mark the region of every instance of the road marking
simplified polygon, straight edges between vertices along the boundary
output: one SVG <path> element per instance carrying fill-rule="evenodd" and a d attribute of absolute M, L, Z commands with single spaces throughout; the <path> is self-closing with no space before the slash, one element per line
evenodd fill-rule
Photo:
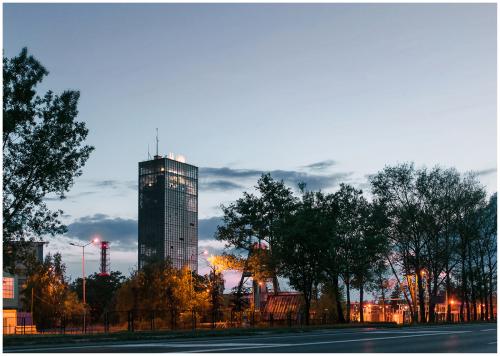
<path fill-rule="evenodd" d="M 443 331 L 445 330 L 438 330 L 418 331 L 401 331 L 395 330 L 397 331 L 374 331 L 369 333 L 372 334 L 410 334 L 429 333 L 450 333 L 450 331 L 449 330 Z"/>
<path fill-rule="evenodd" d="M 300 343 L 296 343 L 285 345 L 281 345 L 271 344 L 263 346 L 251 346 L 239 348 L 232 348 L 210 349 L 184 351 L 190 353 L 211 352 L 215 352 L 235 350 L 262 348 L 288 347 L 292 347 L 314 345 L 328 344 L 345 343 L 356 342 L 371 341 L 393 339 L 405 338 L 444 335 L 441 333 L 428 333 L 426 334 L 406 335 L 389 337 L 371 338 L 344 340 L 326 341 L 318 342 Z M 469 333 L 473 331 L 457 331 L 455 332 L 448 332 L 448 334 L 456 334 Z"/>
<path fill-rule="evenodd" d="M 460 333 L 473 332 L 471 331 L 430 330 L 425 331 L 421 330 L 409 331 L 393 330 L 369 330 L 363 329 L 345 331 L 331 330 L 321 330 L 304 333 L 288 333 L 280 335 L 267 336 L 251 335 L 247 338 L 241 337 L 232 338 L 232 342 L 226 343 L 220 342 L 216 344 L 207 344 L 207 340 L 192 340 L 189 346 L 184 342 L 169 341 L 144 343 L 83 345 L 70 345 L 55 347 L 21 348 L 4 348 L 4 352 L 31 352 L 35 351 L 46 352 L 50 350 L 79 349 L 86 348 L 133 347 L 145 347 L 166 346 L 175 348 L 188 347 L 233 346 L 233 348 L 222 349 L 219 351 L 225 351 L 233 349 L 246 349 L 268 347 L 284 347 L 306 345 L 322 344 L 363 341 L 413 337 L 439 335 L 443 335 L 443 333 L 453 334 Z M 293 336 L 293 338 L 314 337 L 322 337 L 330 335 L 335 336 L 350 334 L 383 334 L 383 333 L 406 334 L 412 335 L 405 335 L 380 338 L 371 338 L 344 340 L 329 341 L 309 343 L 279 344 L 264 344 L 248 343 L 249 339 L 258 341 L 263 340 L 287 338 Z M 246 341 L 246 343 L 234 343 L 239 340 Z M 197 350 L 187 351 L 188 352 L 204 352 Z M 209 349 L 205 351 L 218 351 L 213 349 Z"/>
<path fill-rule="evenodd" d="M 481 331 L 481 332 L 496 331 L 496 329 L 484 329 L 479 331 Z"/>
<path fill-rule="evenodd" d="M 493 342 L 488 343 L 489 345 L 498 343 L 495 341 Z"/>

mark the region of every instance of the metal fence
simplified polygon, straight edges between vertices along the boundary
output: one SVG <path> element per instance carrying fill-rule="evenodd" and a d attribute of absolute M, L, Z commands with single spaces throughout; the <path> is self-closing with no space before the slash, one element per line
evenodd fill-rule
<path fill-rule="evenodd" d="M 174 310 L 142 310 L 120 310 L 107 311 L 98 317 L 87 314 L 85 324 L 83 315 L 63 316 L 54 316 L 32 324 L 30 319 L 26 317 L 20 318 L 4 318 L 3 329 L 4 334 L 80 334 L 84 333 L 88 334 L 124 332 L 165 331 L 237 328 L 280 328 L 305 326 L 305 315 L 300 313 L 283 313 L 277 314 L 254 311 L 237 312 L 229 309 L 225 309 L 214 312 L 208 311 L 198 312 L 194 311 L 178 312 Z M 325 314 L 321 315 L 311 314 L 309 325 L 323 325 L 334 324 L 334 320 Z"/>

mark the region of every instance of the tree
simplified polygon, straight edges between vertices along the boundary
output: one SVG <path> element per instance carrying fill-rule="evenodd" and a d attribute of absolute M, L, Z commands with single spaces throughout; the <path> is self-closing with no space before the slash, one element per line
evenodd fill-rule
<path fill-rule="evenodd" d="M 457 217 L 457 232 L 459 237 L 458 250 L 460 262 L 461 298 L 460 312 L 461 320 L 477 320 L 476 295 L 476 290 L 473 266 L 473 252 L 472 247 L 474 240 L 478 238 L 480 229 L 479 210 L 485 206 L 485 192 L 483 187 L 479 183 L 476 176 L 469 174 L 462 179 L 457 195 L 456 215 Z"/>
<path fill-rule="evenodd" d="M 391 246 L 391 259 L 398 264 L 397 268 L 403 273 L 409 286 L 412 282 L 412 277 L 415 276 L 417 293 L 413 293 L 411 298 L 413 303 L 408 302 L 414 323 L 418 321 L 417 308 L 417 299 L 419 304 L 420 318 L 421 323 L 426 320 L 425 311 L 424 286 L 421 278 L 418 278 L 424 264 L 425 242 L 425 234 L 420 225 L 420 211 L 421 201 L 416 188 L 417 173 L 413 164 L 404 163 L 393 167 L 387 166 L 380 172 L 371 177 L 372 193 L 377 204 L 383 207 L 388 219 L 388 236 Z M 399 282 L 398 272 L 392 263 L 391 268 Z M 409 297 L 405 294 L 405 299 Z"/>
<path fill-rule="evenodd" d="M 324 251 L 328 249 L 328 241 L 329 227 L 322 218 L 319 201 L 317 193 L 309 192 L 304 191 L 304 185 L 301 185 L 302 199 L 297 205 L 295 209 L 286 216 L 282 221 L 276 235 L 279 248 L 274 251 L 279 257 L 280 264 L 279 267 L 284 276 L 288 278 L 291 286 L 303 294 L 304 301 L 305 323 L 309 326 L 311 301 L 313 294 L 313 290 L 323 278 L 323 265 L 322 260 Z"/>
<path fill-rule="evenodd" d="M 200 312 L 202 308 L 208 307 L 208 279 L 190 273 L 187 267 L 181 270 L 174 268 L 169 260 L 146 264 L 141 270 L 133 272 L 128 280 L 124 282 L 117 292 L 116 309 L 121 312 L 132 311 L 139 317 L 148 317 L 153 310 L 161 320 L 169 320 L 171 328 L 175 328 L 182 313 L 187 312 Z"/>
<path fill-rule="evenodd" d="M 423 268 L 420 272 L 419 278 L 426 282 L 429 295 L 429 322 L 435 322 L 435 307 L 440 287 L 444 282 L 446 292 L 449 297 L 451 285 L 450 276 L 456 264 L 454 258 L 456 247 L 456 222 L 454 208 L 457 204 L 456 197 L 460 182 L 460 174 L 454 169 L 443 169 L 439 167 L 435 167 L 430 170 L 423 168 L 417 171 L 417 175 L 415 187 L 421 203 L 418 213 L 420 223 L 419 227 L 422 231 L 424 238 Z M 447 308 L 447 317 L 451 322 L 451 303 Z"/>
<path fill-rule="evenodd" d="M 250 254 L 260 255 L 255 250 L 255 246 L 261 247 L 261 243 L 265 242 L 268 247 L 268 253 L 261 255 L 266 258 L 266 262 L 253 264 L 255 266 L 266 266 L 267 274 L 273 278 L 273 284 L 274 292 L 277 293 L 279 289 L 277 278 L 278 273 L 276 260 L 273 256 L 276 243 L 275 232 L 277 226 L 281 220 L 293 207 L 295 200 L 291 190 L 281 181 L 275 181 L 270 174 L 263 174 L 257 183 L 256 189 L 258 196 L 244 192 L 243 197 L 228 206 L 222 206 L 223 214 L 223 225 L 217 227 L 216 238 L 220 241 L 225 241 L 227 247 L 232 247 L 246 251 Z M 243 273 L 238 287 L 241 291 L 244 277 Z M 252 266 L 245 266 L 246 270 L 252 273 L 257 272 L 249 270 Z"/>
<path fill-rule="evenodd" d="M 494 193 L 490 198 L 488 204 L 483 212 L 483 222 L 482 239 L 486 255 L 486 262 L 488 270 L 487 271 L 486 276 L 488 287 L 489 316 L 492 320 L 494 318 L 493 305 L 493 294 L 495 293 L 497 270 L 497 259 L 496 255 L 497 249 L 497 193 Z"/>
<path fill-rule="evenodd" d="M 381 213 L 381 209 L 375 204 L 370 204 L 363 200 L 360 200 L 360 209 L 361 213 L 359 222 L 362 232 L 361 234 L 356 236 L 352 241 L 352 253 L 353 259 L 352 263 L 353 285 L 359 289 L 360 322 L 364 322 L 364 312 L 363 307 L 364 299 L 364 289 L 371 286 L 377 279 L 382 280 L 385 266 L 384 261 L 384 257 L 388 248 L 385 232 L 385 219 Z M 379 281 L 382 288 L 382 295 L 384 292 L 383 281 Z"/>
<path fill-rule="evenodd" d="M 94 147 L 82 144 L 89 133 L 84 123 L 76 121 L 79 91 L 65 91 L 59 96 L 50 91 L 41 97 L 36 94 L 36 87 L 49 72 L 24 48 L 19 55 L 10 59 L 4 57 L 3 62 L 4 91 L 3 102 L 3 234 L 4 242 L 23 239 L 28 240 L 46 234 L 54 235 L 65 232 L 65 227 L 59 219 L 63 211 L 50 211 L 43 199 L 47 196 L 53 194 L 63 199 L 73 183 L 74 179 L 82 174 L 82 169 Z M 4 252 L 4 265 L 12 268 L 18 251 L 14 249 L 10 254 Z"/>
<path fill-rule="evenodd" d="M 329 244 L 331 249 L 336 245 L 337 251 L 329 255 L 337 255 L 338 272 L 344 282 L 346 289 L 346 314 L 347 322 L 350 322 L 350 296 L 352 281 L 355 272 L 358 272 L 358 277 L 364 273 L 360 264 L 356 265 L 358 257 L 361 253 L 362 246 L 358 244 L 363 240 L 364 229 L 366 228 L 367 208 L 367 201 L 362 195 L 362 191 L 358 190 L 351 186 L 342 183 L 339 190 L 335 193 L 334 198 L 338 207 L 337 214 L 337 220 L 335 234 L 329 236 L 335 240 Z"/>
<path fill-rule="evenodd" d="M 102 275 L 95 273 L 87 277 L 86 278 L 86 300 L 87 304 L 90 308 L 90 312 L 91 320 L 98 321 L 106 310 L 110 310 L 114 307 L 115 299 L 115 295 L 117 291 L 125 281 L 125 278 L 120 271 L 113 271 L 108 275 Z M 82 278 L 77 278 L 71 285 L 71 289 L 76 292 L 80 300 L 83 300 Z"/>
<path fill-rule="evenodd" d="M 32 311 L 34 321 L 38 328 L 42 329 L 57 326 L 63 318 L 69 318 L 81 316 L 84 310 L 83 304 L 79 302 L 76 293 L 70 290 L 65 274 L 66 268 L 59 253 L 52 255 L 48 254 L 43 262 L 34 268 L 27 280 L 27 285 L 23 292 L 24 297 L 25 309 Z"/>
<path fill-rule="evenodd" d="M 324 277 L 326 285 L 331 286 L 331 291 L 328 287 L 328 292 L 333 294 L 333 298 L 335 301 L 335 306 L 336 312 L 332 314 L 335 315 L 337 321 L 341 323 L 346 322 L 342 308 L 343 297 L 341 287 L 339 284 L 339 276 L 344 270 L 345 257 L 342 243 L 342 236 L 339 235 L 340 231 L 338 228 L 340 223 L 340 208 L 336 194 L 324 194 L 318 191 L 317 195 L 318 201 L 321 207 L 322 220 L 325 225 L 328 232 L 327 237 L 327 247 L 324 252 L 324 256 L 322 260 L 323 264 Z"/>

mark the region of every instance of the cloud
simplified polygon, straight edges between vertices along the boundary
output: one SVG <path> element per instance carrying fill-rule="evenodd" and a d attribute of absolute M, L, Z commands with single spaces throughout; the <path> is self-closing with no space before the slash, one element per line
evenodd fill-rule
<path fill-rule="evenodd" d="M 336 164 L 336 161 L 332 160 L 326 160 L 318 162 L 317 162 L 304 166 L 303 167 L 303 168 L 321 171 L 331 167 Z"/>
<path fill-rule="evenodd" d="M 233 182 L 226 180 L 213 180 L 215 181 L 201 182 L 200 183 L 200 190 L 209 191 L 225 191 L 237 189 L 241 189 L 245 188 L 243 186 Z"/>
<path fill-rule="evenodd" d="M 199 219 L 198 222 L 198 236 L 199 240 L 215 240 L 214 235 L 217 229 L 217 226 L 222 224 L 222 217 L 209 217 L 211 218 L 203 219 Z"/>
<path fill-rule="evenodd" d="M 82 217 L 74 221 L 68 225 L 68 231 L 66 234 L 68 237 L 75 238 L 83 242 L 88 242 L 92 236 L 96 234 L 100 235 L 102 239 L 111 242 L 111 248 L 115 247 L 119 250 L 126 251 L 137 250 L 138 230 L 138 220 L 132 219 L 112 218 L 104 214 L 94 214 L 96 215 Z M 211 240 L 215 241 L 214 236 L 218 225 L 222 223 L 222 217 L 213 217 L 205 219 L 199 219 L 198 222 L 199 229 L 198 238 L 205 241 Z"/>
<path fill-rule="evenodd" d="M 490 168 L 488 169 L 487 169 L 476 171 L 475 172 L 477 176 L 483 176 L 498 172 L 496 168 Z"/>
<path fill-rule="evenodd" d="M 134 190 L 137 190 L 137 186 L 138 184 L 136 180 L 97 180 L 91 179 L 93 180 L 87 180 L 86 182 L 91 186 L 95 188 L 104 189 L 118 189 L 122 188 Z"/>
<path fill-rule="evenodd" d="M 59 201 L 69 199 L 73 199 L 90 195 L 97 193 L 96 191 L 87 191 L 83 192 L 74 194 L 66 195 L 65 196 L 62 200 L 60 197 L 61 196 L 51 196 L 43 198 L 44 201 Z"/>
<path fill-rule="evenodd" d="M 199 170 L 200 177 L 204 176 L 207 177 L 235 178 L 246 178 L 255 176 L 259 175 L 263 172 L 258 170 L 244 169 L 234 169 L 227 167 L 216 168 L 212 167 L 201 167 Z"/>
<path fill-rule="evenodd" d="M 269 172 L 273 178 L 284 181 L 295 186 L 299 183 L 302 182 L 306 183 L 307 188 L 313 190 L 322 189 L 335 186 L 342 181 L 350 177 L 352 173 L 350 172 L 342 172 L 330 174 L 313 174 L 299 171 L 287 170 L 274 170 L 270 171 L 250 169 L 235 169 L 227 167 L 216 168 L 214 167 L 202 167 L 200 170 L 200 178 L 209 180 L 221 178 L 228 181 L 249 178 L 256 178 L 264 173 Z"/>
<path fill-rule="evenodd" d="M 69 237 L 72 237 L 85 242 L 89 241 L 91 237 L 96 234 L 100 235 L 102 239 L 111 242 L 111 248 L 114 248 L 113 243 L 115 243 L 115 248 L 121 250 L 132 250 L 137 248 L 137 220 L 132 219 L 112 218 L 104 214 L 96 214 L 92 216 L 86 216 L 78 219 L 68 225 L 68 232 L 65 234 Z"/>

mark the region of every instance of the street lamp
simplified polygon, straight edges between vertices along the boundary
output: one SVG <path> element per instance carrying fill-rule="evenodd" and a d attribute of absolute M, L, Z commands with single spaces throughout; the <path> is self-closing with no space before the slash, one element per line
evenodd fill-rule
<path fill-rule="evenodd" d="M 83 298 L 84 310 L 83 319 L 83 331 L 85 334 L 86 330 L 86 289 L 85 268 L 85 247 L 86 247 L 91 244 L 96 244 L 100 241 L 98 237 L 94 237 L 92 241 L 84 245 L 75 244 L 70 242 L 69 244 L 73 246 L 80 247 L 82 248 L 82 276 Z"/>

